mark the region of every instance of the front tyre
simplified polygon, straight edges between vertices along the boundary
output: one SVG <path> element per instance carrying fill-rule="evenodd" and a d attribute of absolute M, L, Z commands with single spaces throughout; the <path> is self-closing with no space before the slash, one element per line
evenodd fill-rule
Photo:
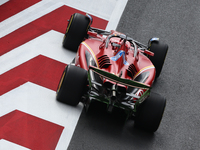
<path fill-rule="evenodd" d="M 154 93 L 151 93 L 149 97 L 139 106 L 135 120 L 135 126 L 141 128 L 150 132 L 155 132 L 158 128 L 160 124 L 165 108 L 166 104 L 166 99 L 162 97 L 158 94 Z"/>
<path fill-rule="evenodd" d="M 59 101 L 69 105 L 76 106 L 77 106 L 80 101 L 82 96 L 83 96 L 84 90 L 86 86 L 87 82 L 87 71 L 79 67 L 72 65 L 68 65 L 65 69 L 61 78 L 60 82 L 58 86 L 56 98 Z"/>
<path fill-rule="evenodd" d="M 156 77 L 154 78 L 158 78 L 162 70 L 163 66 L 168 50 L 168 46 L 167 44 L 163 44 L 158 41 L 154 42 L 153 41 L 149 47 L 149 50 L 153 52 L 154 54 L 154 56 L 152 57 L 150 57 L 151 62 L 154 64 L 156 71 Z"/>
<path fill-rule="evenodd" d="M 76 13 L 72 15 L 69 21 L 66 31 L 63 41 L 63 47 L 67 49 L 71 50 L 75 52 L 77 51 L 80 44 L 84 39 L 84 37 L 86 37 L 88 29 L 90 25 L 90 19 L 88 17 L 78 13 Z"/>

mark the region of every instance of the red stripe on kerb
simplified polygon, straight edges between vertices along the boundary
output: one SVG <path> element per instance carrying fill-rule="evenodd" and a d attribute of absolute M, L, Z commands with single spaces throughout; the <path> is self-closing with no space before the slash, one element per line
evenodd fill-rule
<path fill-rule="evenodd" d="M 70 7 L 66 6 L 63 6 L 42 17 L 24 26 L 5 36 L 0 39 L 0 56 L 21 45 L 45 33 L 51 30 L 54 30 L 62 33 L 66 33 L 65 32 L 67 25 L 67 21 L 73 13 L 80 13 L 85 14 L 85 13 Z M 98 28 L 105 29 L 107 25 L 108 21 L 102 19 L 97 17 L 93 16 L 93 21 L 94 19 L 92 26 Z M 45 43 L 48 44 L 50 43 Z"/>
<path fill-rule="evenodd" d="M 55 150 L 56 147 L 61 134 L 64 128 L 64 127 L 45 120 L 39 118 L 20 111 L 19 110 L 15 110 L 1 117 L 0 118 L 0 139 L 4 139 L 22 146 L 33 150 Z"/>
<path fill-rule="evenodd" d="M 0 22 L 20 12 L 21 11 L 22 11 L 31 6 L 41 1 L 42 0 L 9 0 L 9 1 L 5 3 L 2 5 L 0 5 Z"/>
<path fill-rule="evenodd" d="M 24 63 L 5 73 L 1 75 L 0 76 L 0 95 L 2 95 L 11 90 L 29 81 L 52 90 L 56 91 L 61 76 L 66 64 L 57 61 L 47 57 L 40 55 Z"/>

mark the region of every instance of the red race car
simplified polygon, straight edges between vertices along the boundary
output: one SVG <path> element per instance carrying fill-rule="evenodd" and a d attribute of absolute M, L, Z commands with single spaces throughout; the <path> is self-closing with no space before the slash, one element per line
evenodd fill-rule
<path fill-rule="evenodd" d="M 154 132 L 158 129 L 166 104 L 166 99 L 155 93 L 150 92 L 153 83 L 159 76 L 161 72 L 168 49 L 167 45 L 160 42 L 158 38 L 151 38 L 149 41 L 147 46 L 129 37 L 122 33 L 112 30 L 108 32 L 100 29 L 92 28 L 91 25 L 93 20 L 89 14 L 84 15 L 75 12 L 70 18 L 63 41 L 63 48 L 77 52 L 76 56 L 71 64 L 67 65 L 61 78 L 57 91 L 56 99 L 61 102 L 74 106 L 78 105 L 81 101 L 87 109 L 92 101 L 99 101 L 107 104 L 107 109 L 110 113 L 116 107 L 123 109 L 127 114 L 127 116 L 135 119 L 135 125 L 149 131 Z"/>

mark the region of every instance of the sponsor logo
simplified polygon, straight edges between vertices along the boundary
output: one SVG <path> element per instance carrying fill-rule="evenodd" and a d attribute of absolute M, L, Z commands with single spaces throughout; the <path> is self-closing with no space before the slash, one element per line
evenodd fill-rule
<path fill-rule="evenodd" d="M 121 56 L 123 59 L 123 61 L 124 65 L 128 65 L 130 64 L 126 61 L 125 56 L 125 51 L 121 50 L 114 56 L 112 57 L 111 58 L 112 61 L 117 61 Z"/>

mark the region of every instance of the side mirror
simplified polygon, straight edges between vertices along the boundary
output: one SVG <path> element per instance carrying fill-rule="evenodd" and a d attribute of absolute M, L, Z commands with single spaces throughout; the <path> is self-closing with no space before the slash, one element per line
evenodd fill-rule
<path fill-rule="evenodd" d="M 150 47 L 152 42 L 159 42 L 159 38 L 155 37 L 151 38 L 148 42 L 148 49 Z"/>
<path fill-rule="evenodd" d="M 93 20 L 92 16 L 88 14 L 85 15 L 90 19 L 90 26 L 92 24 Z"/>

